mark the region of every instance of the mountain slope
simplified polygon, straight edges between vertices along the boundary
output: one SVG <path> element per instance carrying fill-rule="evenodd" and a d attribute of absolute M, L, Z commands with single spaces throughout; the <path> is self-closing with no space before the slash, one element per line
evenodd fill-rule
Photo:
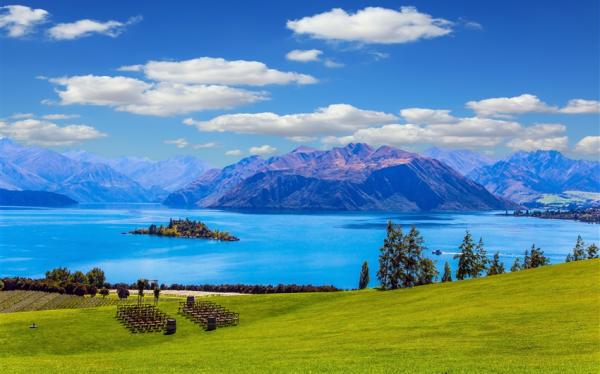
<path fill-rule="evenodd" d="M 500 161 L 492 165 L 473 170 L 468 177 L 485 186 L 490 192 L 521 203 L 534 202 L 544 194 L 558 194 L 568 191 L 600 192 L 600 162 L 580 160 L 574 160 L 567 158 L 557 151 L 536 151 L 534 152 L 520 152 L 505 160 Z"/>
<path fill-rule="evenodd" d="M 212 170 L 184 188 L 169 195 L 164 203 L 169 206 L 247 208 L 297 209 L 367 210 L 479 210 L 504 209 L 515 206 L 490 194 L 485 188 L 462 176 L 451 168 L 439 161 L 386 146 L 374 149 L 365 144 L 351 144 L 345 147 L 324 151 L 301 147 L 287 154 L 264 160 L 256 156 L 244 159 L 219 171 Z"/>
<path fill-rule="evenodd" d="M 0 186 L 11 189 L 22 190 L 35 190 L 61 193 L 81 202 L 146 202 L 151 201 L 153 197 L 152 193 L 133 180 L 106 165 L 77 161 L 56 152 L 43 148 L 21 146 L 5 138 L 0 140 L 0 165 L 2 169 L 0 173 Z"/>
<path fill-rule="evenodd" d="M 202 161 L 194 157 L 188 156 L 179 156 L 159 161 L 155 161 L 147 158 L 135 157 L 129 157 L 109 158 L 100 156 L 84 151 L 67 151 L 64 155 L 74 160 L 98 164 L 104 164 L 136 181 L 144 187 L 150 189 L 161 189 L 167 192 L 162 192 L 163 198 L 167 193 L 181 188 L 193 181 L 209 169 L 208 165 Z"/>
<path fill-rule="evenodd" d="M 463 175 L 467 175 L 471 171 L 480 167 L 486 166 L 494 163 L 494 160 L 481 154 L 480 153 L 468 150 L 453 150 L 434 147 L 425 151 L 423 155 L 443 162 Z"/>

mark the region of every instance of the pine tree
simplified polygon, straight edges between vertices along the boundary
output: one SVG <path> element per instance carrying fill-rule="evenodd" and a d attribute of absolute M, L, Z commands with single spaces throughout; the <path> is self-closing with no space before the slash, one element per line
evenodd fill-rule
<path fill-rule="evenodd" d="M 475 254 L 476 258 L 476 262 L 475 267 L 471 276 L 475 278 L 479 277 L 481 273 L 486 271 L 489 260 L 487 258 L 487 254 L 484 245 L 483 240 L 480 236 L 480 239 L 477 245 Z"/>
<path fill-rule="evenodd" d="M 446 260 L 444 267 L 444 272 L 441 281 L 444 282 L 452 282 L 451 268 L 448 262 Z"/>
<path fill-rule="evenodd" d="M 522 266 L 521 261 L 519 257 L 517 257 L 513 263 L 510 269 L 511 272 L 514 272 L 519 271 L 523 269 L 523 264 Z"/>
<path fill-rule="evenodd" d="M 439 273 L 434 263 L 431 259 L 427 258 L 421 258 L 419 266 L 419 277 L 416 285 L 424 285 L 433 283 L 438 277 Z"/>
<path fill-rule="evenodd" d="M 499 254 L 497 251 L 494 255 L 490 265 L 488 269 L 487 270 L 487 275 L 494 275 L 501 274 L 505 272 L 504 265 L 499 259 Z"/>
<path fill-rule="evenodd" d="M 391 220 L 388 222 L 386 231 L 387 233 L 383 246 L 380 248 L 379 267 L 377 274 L 382 289 L 393 289 L 398 287 L 398 279 L 399 275 L 397 271 L 398 252 L 402 246 L 402 235 L 401 228 L 394 225 Z"/>
<path fill-rule="evenodd" d="M 593 243 L 587 248 L 587 258 L 589 259 L 593 259 L 598 258 L 598 249 L 597 245 Z"/>
<path fill-rule="evenodd" d="M 364 261 L 362 265 L 361 271 L 359 279 L 359 283 L 358 288 L 361 289 L 365 289 L 368 285 L 370 281 L 369 270 L 367 261 Z"/>
<path fill-rule="evenodd" d="M 544 252 L 539 248 L 536 248 L 534 243 L 531 249 L 531 255 L 529 264 L 529 268 L 535 268 L 547 265 L 551 262 L 550 261 L 548 257 L 544 256 Z"/>
<path fill-rule="evenodd" d="M 455 259 L 459 259 L 458 267 L 456 277 L 458 280 L 462 280 L 471 276 L 476 270 L 476 266 L 477 260 L 476 255 L 473 250 L 474 250 L 474 245 L 472 237 L 469 231 L 467 230 L 464 238 L 462 243 L 459 248 L 460 250 L 460 254 L 454 256 Z"/>
<path fill-rule="evenodd" d="M 425 248 L 424 245 L 424 239 L 413 224 L 408 234 L 404 238 L 403 255 L 400 256 L 400 274 L 403 274 L 401 285 L 403 287 L 412 287 L 419 284 L 425 284 L 433 282 L 428 280 L 431 278 L 432 272 L 432 268 L 437 273 L 433 262 L 429 263 L 425 261 L 422 254 Z M 428 283 L 421 283 L 424 279 Z"/>
<path fill-rule="evenodd" d="M 577 261 L 586 259 L 585 246 L 585 245 L 582 238 L 579 234 L 577 240 L 575 246 L 572 251 L 567 257 L 566 261 L 568 262 L 573 261 Z"/>

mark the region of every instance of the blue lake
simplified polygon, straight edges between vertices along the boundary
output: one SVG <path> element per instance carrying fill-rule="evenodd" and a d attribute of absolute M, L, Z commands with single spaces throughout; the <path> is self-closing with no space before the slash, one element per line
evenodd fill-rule
<path fill-rule="evenodd" d="M 104 269 L 110 282 L 132 282 L 139 278 L 157 279 L 162 283 L 214 283 L 276 284 L 280 283 L 315 284 L 331 284 L 344 288 L 356 287 L 361 263 L 366 260 L 370 263 L 372 286 L 377 284 L 375 275 L 379 250 L 385 235 L 385 226 L 388 218 L 406 227 L 415 223 L 424 237 L 428 256 L 436 260 L 440 271 L 447 260 L 455 268 L 454 256 L 467 228 L 477 240 L 482 236 L 490 255 L 498 251 L 507 268 L 519 256 L 535 242 L 554 263 L 562 262 L 580 234 L 587 244 L 600 242 L 600 226 L 570 221 L 498 216 L 494 213 L 294 213 L 241 213 L 211 210 L 178 210 L 150 204 L 129 205 L 86 206 L 67 209 L 0 209 L 0 276 L 18 276 L 41 277 L 47 269 L 60 266 L 86 271 L 95 265 Z M 240 242 L 219 242 L 203 240 L 126 235 L 121 233 L 152 224 L 166 224 L 170 217 L 202 220 L 211 228 L 228 231 L 240 238 Z M 431 251 L 439 249 L 444 253 L 439 256 L 432 255 Z"/>

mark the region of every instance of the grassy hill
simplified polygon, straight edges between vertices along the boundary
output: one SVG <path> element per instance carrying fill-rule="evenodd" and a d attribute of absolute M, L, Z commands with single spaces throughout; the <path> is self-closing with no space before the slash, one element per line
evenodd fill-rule
<path fill-rule="evenodd" d="M 116 321 L 114 306 L 109 307 L 0 314 L 0 372 L 86 372 L 117 371 L 162 373 L 173 372 L 415 372 L 423 373 L 498 372 L 595 372 L 600 364 L 600 260 L 587 260 L 474 280 L 419 287 L 413 289 L 383 292 L 372 290 L 355 292 L 265 295 L 211 298 L 240 314 L 240 325 L 208 333 L 177 314 L 177 302 L 172 299 L 163 301 L 159 307 L 177 318 L 177 334 L 170 336 L 155 334 L 131 334 Z M 27 326 L 34 321 L 40 326 L 31 331 Z"/>

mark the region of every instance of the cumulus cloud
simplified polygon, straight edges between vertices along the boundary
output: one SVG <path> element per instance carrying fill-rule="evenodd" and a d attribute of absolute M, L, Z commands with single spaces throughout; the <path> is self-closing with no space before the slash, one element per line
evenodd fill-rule
<path fill-rule="evenodd" d="M 523 95 L 512 97 L 505 97 L 491 98 L 478 101 L 471 101 L 467 102 L 466 106 L 474 111 L 480 116 L 487 116 L 504 117 L 516 114 L 520 114 L 532 112 L 552 112 L 557 110 L 557 107 L 552 107 L 541 101 L 537 96 L 529 94 L 523 94 Z"/>
<path fill-rule="evenodd" d="M 568 147 L 568 137 L 563 135 L 566 131 L 566 127 L 561 124 L 539 124 L 537 125 L 525 128 L 521 131 L 517 137 L 509 141 L 506 145 L 513 150 L 531 151 L 538 150 L 551 150 L 566 151 Z"/>
<path fill-rule="evenodd" d="M 238 149 L 233 149 L 235 150 L 229 150 L 225 152 L 225 155 L 228 156 L 242 156 L 244 154 L 243 151 L 242 151 Z"/>
<path fill-rule="evenodd" d="M 111 37 L 116 37 L 125 31 L 126 27 L 140 21 L 142 17 L 139 16 L 130 18 L 127 22 L 122 22 L 111 20 L 104 22 L 88 19 L 84 19 L 69 23 L 60 23 L 48 29 L 48 35 L 55 40 L 71 40 L 90 36 L 94 34 L 99 34 Z"/>
<path fill-rule="evenodd" d="M 133 65 L 120 67 L 119 71 L 142 71 L 149 79 L 162 82 L 193 84 L 243 85 L 260 86 L 274 84 L 286 84 L 295 83 L 303 85 L 317 83 L 317 79 L 311 76 L 294 72 L 285 72 L 270 68 L 262 62 L 242 60 L 229 61 L 221 58 L 202 57 L 183 61 L 150 61 L 143 65 Z"/>
<path fill-rule="evenodd" d="M 409 123 L 420 124 L 443 123 L 449 123 L 454 122 L 458 119 L 449 114 L 451 110 L 437 110 L 425 108 L 407 108 L 401 110 L 400 115 Z"/>
<path fill-rule="evenodd" d="M 184 138 L 180 138 L 176 139 L 170 140 L 165 140 L 164 143 L 167 144 L 175 145 L 178 148 L 184 148 L 188 146 L 189 145 L 188 141 Z"/>
<path fill-rule="evenodd" d="M 252 147 L 249 149 L 249 153 L 253 155 L 267 155 L 275 153 L 277 149 L 269 145 L 261 145 L 263 146 L 258 146 Z"/>
<path fill-rule="evenodd" d="M 600 157 L 600 136 L 586 136 L 579 141 L 575 146 L 574 151 L 577 153 L 599 157 Z"/>
<path fill-rule="evenodd" d="M 396 116 L 386 113 L 359 109 L 347 104 L 334 104 L 323 108 L 318 108 L 315 112 L 280 115 L 270 112 L 229 114 L 219 116 L 207 121 L 197 121 L 190 118 L 184 120 L 184 124 L 196 126 L 200 131 L 209 132 L 229 132 L 249 134 L 277 135 L 289 137 L 304 136 L 313 136 L 317 134 L 334 134 L 345 133 L 372 125 L 390 123 L 396 120 Z"/>
<path fill-rule="evenodd" d="M 595 100 L 575 99 L 571 99 L 565 107 L 560 109 L 560 113 L 575 114 L 600 113 L 600 101 Z"/>
<path fill-rule="evenodd" d="M 164 116 L 187 113 L 201 110 L 214 109 L 223 109 L 264 100 L 268 97 L 264 92 L 256 92 L 220 85 L 188 85 L 176 83 L 160 82 L 147 82 L 132 78 L 119 76 L 114 77 L 106 76 L 85 75 L 50 79 L 50 82 L 60 87 L 57 91 L 63 105 L 78 104 L 85 104 L 114 107 L 116 110 L 138 114 Z"/>
<path fill-rule="evenodd" d="M 83 141 L 101 138 L 107 135 L 88 125 L 79 125 L 73 124 L 64 126 L 60 126 L 51 122 L 34 119 L 25 119 L 11 123 L 0 122 L 0 135 L 8 137 L 27 144 L 33 144 L 45 146 L 58 146 L 71 145 Z"/>
<path fill-rule="evenodd" d="M 15 113 L 11 115 L 12 120 L 13 119 L 19 119 L 32 118 L 36 116 L 32 113 Z"/>
<path fill-rule="evenodd" d="M 479 148 L 496 146 L 508 138 L 517 135 L 522 129 L 521 125 L 515 122 L 485 118 L 471 117 L 473 118 L 461 118 L 456 123 L 427 125 L 411 124 L 391 124 L 379 127 L 371 127 L 358 130 L 350 135 L 339 137 L 326 137 L 322 139 L 325 144 L 345 144 L 353 142 L 364 142 L 376 145 L 386 144 L 400 147 L 412 145 L 434 145 L 455 148 Z"/>
<path fill-rule="evenodd" d="M 335 61 L 331 59 L 325 59 L 323 63 L 325 67 L 332 68 L 341 68 L 345 66 L 343 63 L 340 63 Z"/>
<path fill-rule="evenodd" d="M 354 13 L 349 13 L 342 9 L 338 8 L 322 13 L 287 22 L 287 28 L 291 29 L 297 35 L 307 35 L 315 39 L 346 41 L 364 43 L 392 44 L 413 42 L 422 39 L 429 39 L 446 35 L 452 32 L 452 22 L 441 18 L 434 18 L 428 14 L 419 12 L 415 7 L 401 7 L 400 11 L 379 7 L 367 7 Z"/>
<path fill-rule="evenodd" d="M 47 18 L 49 14 L 46 10 L 40 9 L 34 9 L 26 6 L 18 5 L 9 5 L 0 7 L 0 29 L 5 30 L 8 37 L 17 38 L 22 37 L 30 33 L 34 28 L 37 25 L 44 22 Z"/>
<path fill-rule="evenodd" d="M 291 51 L 286 54 L 286 59 L 293 61 L 303 62 L 320 61 L 320 56 L 323 52 L 320 50 L 316 49 L 304 50 L 300 50 L 296 49 Z"/>
<path fill-rule="evenodd" d="M 317 138 L 316 137 L 308 136 L 290 136 L 292 137 L 287 137 L 285 138 L 293 142 L 300 143 L 306 143 L 311 142 L 317 140 Z"/>

